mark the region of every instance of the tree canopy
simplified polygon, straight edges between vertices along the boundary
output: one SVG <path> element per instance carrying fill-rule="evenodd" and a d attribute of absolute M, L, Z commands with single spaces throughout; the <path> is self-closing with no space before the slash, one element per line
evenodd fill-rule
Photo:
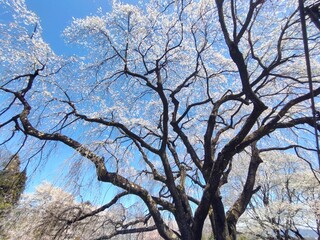
<path fill-rule="evenodd" d="M 73 162 L 80 173 L 84 162 L 91 163 L 90 172 L 95 174 L 99 182 L 111 184 L 118 190 L 107 204 L 91 213 L 96 214 L 107 209 L 128 196 L 144 206 L 144 226 L 136 225 L 142 221 L 132 222 L 117 233 L 157 231 L 163 239 L 201 239 L 205 220 L 209 218 L 214 239 L 236 239 L 238 221 L 248 206 L 253 195 L 262 189 L 256 183 L 256 176 L 260 163 L 269 161 L 270 152 L 280 152 L 293 154 L 302 161 L 308 162 L 311 167 L 315 166 L 317 153 L 314 141 L 314 128 L 319 131 L 320 127 L 313 117 L 309 103 L 311 96 L 305 66 L 298 2 L 294 1 L 236 0 L 227 1 L 219 0 L 148 1 L 143 4 L 132 5 L 114 1 L 112 12 L 102 12 L 80 19 L 75 18 L 64 31 L 64 37 L 69 44 L 75 44 L 84 49 L 76 57 L 57 56 L 43 40 L 41 24 L 37 16 L 27 8 L 23 0 L 0 0 L 1 5 L 8 15 L 8 21 L 0 24 L 2 34 L 0 39 L 1 53 L 1 74 L 0 97 L 3 103 L 0 112 L 1 142 L 7 145 L 15 142 L 17 151 L 35 159 L 56 145 L 72 148 L 76 152 Z M 314 95 L 317 102 L 320 93 L 319 76 L 319 31 L 308 21 L 310 56 L 313 68 Z M 239 157 L 245 153 L 248 160 L 240 167 L 247 173 L 236 197 L 232 196 L 233 202 L 229 203 L 231 196 L 223 194 Z M 68 220 L 74 223 L 85 220 L 89 213 Z"/>

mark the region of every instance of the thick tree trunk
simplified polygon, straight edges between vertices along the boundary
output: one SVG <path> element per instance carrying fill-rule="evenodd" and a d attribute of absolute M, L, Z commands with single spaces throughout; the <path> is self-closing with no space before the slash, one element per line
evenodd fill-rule
<path fill-rule="evenodd" d="M 233 240 L 230 236 L 229 230 L 228 228 L 224 207 L 221 197 L 218 194 L 213 198 L 212 203 L 212 210 L 213 208 L 212 215 L 212 228 L 215 240 Z"/>

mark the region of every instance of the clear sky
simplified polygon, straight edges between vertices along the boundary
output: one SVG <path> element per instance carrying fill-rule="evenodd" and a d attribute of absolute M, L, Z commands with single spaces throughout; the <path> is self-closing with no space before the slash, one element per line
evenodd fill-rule
<path fill-rule="evenodd" d="M 111 11 L 112 0 L 26 0 L 27 5 L 29 9 L 36 13 L 41 19 L 41 25 L 43 29 L 43 37 L 46 42 L 50 44 L 51 48 L 58 54 L 63 54 L 68 55 L 74 53 L 74 49 L 70 48 L 70 46 L 66 46 L 62 37 L 61 36 L 62 32 L 71 22 L 73 17 L 76 18 L 81 18 L 86 16 L 91 15 L 96 13 L 98 8 L 101 7 L 105 11 Z"/>

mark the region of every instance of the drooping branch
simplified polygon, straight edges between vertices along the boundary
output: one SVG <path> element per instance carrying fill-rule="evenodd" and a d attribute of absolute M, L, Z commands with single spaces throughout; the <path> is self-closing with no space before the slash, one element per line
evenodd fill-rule
<path fill-rule="evenodd" d="M 151 226 L 141 227 L 134 228 L 124 229 L 119 230 L 115 230 L 115 232 L 105 236 L 101 236 L 101 237 L 94 239 L 97 240 L 105 240 L 110 239 L 118 235 L 124 235 L 136 233 L 142 233 L 149 232 L 157 230 L 157 226 L 155 225 Z"/>
<path fill-rule="evenodd" d="M 86 218 L 91 217 L 99 213 L 104 211 L 112 206 L 120 199 L 125 196 L 129 194 L 128 192 L 123 192 L 119 194 L 118 194 L 108 203 L 89 213 L 84 214 L 79 216 L 74 219 L 70 220 L 67 221 L 67 224 L 72 224 L 79 221 L 86 219 Z"/>

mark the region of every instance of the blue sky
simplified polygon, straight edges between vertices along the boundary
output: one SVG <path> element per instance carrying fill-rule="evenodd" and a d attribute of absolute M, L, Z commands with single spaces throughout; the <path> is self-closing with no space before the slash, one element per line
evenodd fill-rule
<path fill-rule="evenodd" d="M 74 53 L 75 49 L 65 45 L 63 38 L 61 36 L 62 32 L 71 22 L 73 17 L 76 18 L 81 18 L 86 16 L 91 15 L 96 13 L 98 8 L 101 7 L 105 11 L 111 11 L 112 0 L 26 0 L 26 3 L 29 9 L 36 13 L 40 17 L 43 30 L 43 37 L 46 42 L 50 44 L 51 48 L 58 54 L 70 55 Z"/>

